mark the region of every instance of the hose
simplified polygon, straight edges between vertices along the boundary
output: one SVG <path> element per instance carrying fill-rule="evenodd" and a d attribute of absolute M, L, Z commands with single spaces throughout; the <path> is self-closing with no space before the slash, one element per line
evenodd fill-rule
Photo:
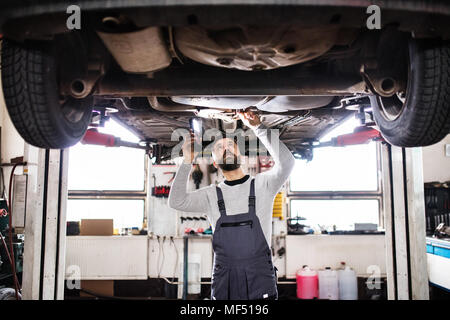
<path fill-rule="evenodd" d="M 8 233 L 10 250 L 9 254 L 10 256 L 10 260 L 12 268 L 12 273 L 14 274 L 14 278 L 15 292 L 16 300 L 19 300 L 18 292 L 20 289 L 19 283 L 17 279 L 15 263 L 15 259 L 14 255 L 12 237 L 12 210 L 11 201 L 12 183 L 15 169 L 21 163 L 16 163 L 13 167 L 10 175 L 9 188 L 8 197 L 8 201 L 7 205 L 9 213 L 9 228 Z"/>
<path fill-rule="evenodd" d="M 159 263 L 161 252 L 160 237 L 161 236 L 157 235 L 158 247 L 158 255 L 156 268 L 158 273 L 157 277 L 158 279 L 160 275 L 159 272 Z"/>
<path fill-rule="evenodd" d="M 160 278 L 160 275 L 162 271 L 164 264 L 165 258 L 164 247 L 164 243 L 166 239 L 165 235 L 163 238 L 163 239 L 161 247 L 162 247 L 162 259 L 161 266 L 159 272 L 158 278 Z"/>
<path fill-rule="evenodd" d="M 8 259 L 11 265 L 12 265 L 12 261 L 11 256 L 9 252 L 8 248 L 3 236 L 0 231 L 0 238 L 2 239 L 2 243 L 5 249 L 5 251 L 7 254 Z M 15 285 L 18 284 L 18 281 L 16 273 L 12 273 L 12 274 L 14 277 L 13 282 L 14 280 Z M 15 288 L 16 298 L 17 301 L 18 299 L 18 295 L 17 288 Z"/>
<path fill-rule="evenodd" d="M 176 254 L 176 260 L 173 274 L 172 281 L 174 281 L 176 272 L 177 269 L 179 256 L 177 247 L 176 246 L 172 235 L 170 238 L 171 241 L 174 246 L 174 247 Z"/>
<path fill-rule="evenodd" d="M 3 167 L 1 167 L 0 170 L 0 176 L 2 183 L 2 193 L 1 191 L 2 198 L 6 198 L 5 195 L 6 188 L 5 183 L 4 176 Z"/>
<path fill-rule="evenodd" d="M 97 293 L 93 291 L 85 289 L 80 289 L 80 291 L 86 293 L 95 297 L 95 298 L 107 300 L 150 300 L 153 298 L 149 297 L 141 297 L 143 298 L 137 297 L 123 297 L 111 296 Z"/>

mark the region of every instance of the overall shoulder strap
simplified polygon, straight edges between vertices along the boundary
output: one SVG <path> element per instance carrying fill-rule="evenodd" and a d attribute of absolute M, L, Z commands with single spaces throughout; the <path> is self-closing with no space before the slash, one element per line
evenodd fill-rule
<path fill-rule="evenodd" d="M 256 201 L 255 192 L 255 180 L 256 179 L 252 178 L 250 186 L 249 202 L 249 213 L 253 213 L 257 212 L 255 210 Z"/>
<path fill-rule="evenodd" d="M 219 210 L 221 216 L 226 215 L 226 212 L 224 200 L 222 190 L 221 191 L 220 187 L 216 186 L 216 192 L 218 200 L 218 204 Z"/>

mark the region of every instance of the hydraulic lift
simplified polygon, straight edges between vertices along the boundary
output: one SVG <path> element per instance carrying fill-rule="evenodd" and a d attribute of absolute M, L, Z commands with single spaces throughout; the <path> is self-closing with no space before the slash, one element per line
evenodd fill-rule
<path fill-rule="evenodd" d="M 410 299 L 429 299 L 428 278 L 426 257 L 425 224 L 424 190 L 423 179 L 423 165 L 421 148 L 399 148 L 387 144 L 378 130 L 369 126 L 362 125 L 358 127 L 351 133 L 337 136 L 326 142 L 321 142 L 313 146 L 313 148 L 331 147 L 342 147 L 368 143 L 372 141 L 377 141 L 381 144 L 383 199 L 382 207 L 385 227 L 387 273 L 388 287 L 388 298 L 397 300 Z M 143 147 L 124 142 L 117 138 L 92 131 L 85 136 L 84 143 L 99 144 L 109 146 Z"/>
<path fill-rule="evenodd" d="M 426 253 L 424 192 L 421 148 L 398 148 L 382 142 L 382 138 L 377 130 L 369 128 L 360 128 L 351 134 L 340 136 L 316 147 L 352 145 L 377 140 L 380 144 L 382 165 L 381 176 L 383 191 L 382 209 L 385 229 L 388 290 L 388 299 L 428 299 L 428 279 Z M 26 234 L 23 271 L 22 292 L 23 299 L 55 300 L 64 298 L 65 279 L 70 278 L 71 266 L 65 266 L 65 257 L 68 150 L 50 150 L 38 149 L 25 144 L 24 161 L 28 164 L 23 168 L 28 177 L 25 226 Z M 112 136 L 106 136 L 90 130 L 83 142 L 101 145 L 135 147 L 148 150 L 148 146 L 124 142 Z"/>

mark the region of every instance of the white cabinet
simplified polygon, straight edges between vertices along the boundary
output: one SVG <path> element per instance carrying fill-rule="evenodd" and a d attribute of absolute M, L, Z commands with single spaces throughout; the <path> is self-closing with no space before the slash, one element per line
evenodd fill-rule
<path fill-rule="evenodd" d="M 67 236 L 66 249 L 66 278 L 70 277 L 70 273 L 79 268 L 81 276 L 81 280 L 110 280 L 114 279 L 118 280 L 147 279 L 148 249 L 148 236 Z"/>

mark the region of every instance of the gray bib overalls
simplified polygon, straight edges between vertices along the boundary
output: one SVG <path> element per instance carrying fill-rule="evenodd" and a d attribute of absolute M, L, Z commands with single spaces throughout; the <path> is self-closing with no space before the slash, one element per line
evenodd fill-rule
<path fill-rule="evenodd" d="M 216 187 L 220 217 L 217 222 L 213 237 L 214 263 L 211 290 L 211 299 L 224 300 L 239 300 L 274 299 L 278 298 L 276 270 L 272 262 L 271 251 L 264 236 L 260 223 L 255 210 L 256 199 L 255 194 L 254 179 L 251 180 L 248 212 L 234 215 L 227 215 L 222 192 L 220 188 Z"/>

